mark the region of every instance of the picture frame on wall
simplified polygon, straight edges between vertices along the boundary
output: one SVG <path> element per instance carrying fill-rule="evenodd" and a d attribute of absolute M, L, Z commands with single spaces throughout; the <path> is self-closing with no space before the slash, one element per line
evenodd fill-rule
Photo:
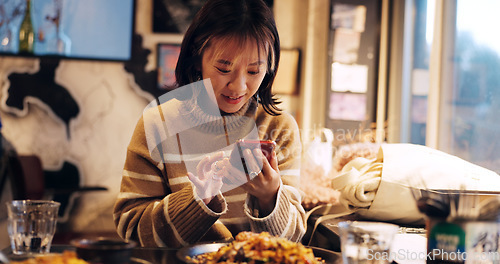
<path fill-rule="evenodd" d="M 278 69 L 273 85 L 273 92 L 277 94 L 294 95 L 298 93 L 299 72 L 300 64 L 300 49 L 282 49 L 281 52 L 280 61 Z"/>
<path fill-rule="evenodd" d="M 152 16 L 153 20 L 153 33 L 161 33 L 184 34 L 191 23 L 196 14 L 206 2 L 208 0 L 153 0 L 153 12 Z"/>
<path fill-rule="evenodd" d="M 184 34 L 197 13 L 208 0 L 153 0 L 153 12 L 152 16 L 153 32 L 157 33 Z M 275 0 L 263 0 L 270 8 L 272 8 Z"/>
<path fill-rule="evenodd" d="M 177 43 L 158 43 L 157 46 L 157 65 L 158 77 L 157 84 L 159 89 L 164 90 L 168 90 L 172 89 L 175 84 L 176 79 L 175 76 L 175 70 L 177 62 L 180 52 L 181 45 Z"/>

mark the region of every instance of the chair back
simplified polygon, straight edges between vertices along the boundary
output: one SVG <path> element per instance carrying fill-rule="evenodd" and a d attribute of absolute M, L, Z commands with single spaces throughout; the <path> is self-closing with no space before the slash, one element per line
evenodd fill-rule
<path fill-rule="evenodd" d="M 11 172 L 11 181 L 13 192 L 13 199 L 30 199 L 35 200 L 44 199 L 45 191 L 45 180 L 44 173 L 41 161 L 39 157 L 35 155 L 18 155 L 9 157 L 9 160 Z"/>

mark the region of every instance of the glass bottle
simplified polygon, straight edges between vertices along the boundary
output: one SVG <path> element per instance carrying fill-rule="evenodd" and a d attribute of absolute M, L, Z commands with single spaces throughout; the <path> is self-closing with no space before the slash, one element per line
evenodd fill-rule
<path fill-rule="evenodd" d="M 31 0 L 26 0 L 26 7 L 24 16 L 19 32 L 19 54 L 33 54 L 34 46 L 35 34 L 33 25 L 31 17 Z"/>

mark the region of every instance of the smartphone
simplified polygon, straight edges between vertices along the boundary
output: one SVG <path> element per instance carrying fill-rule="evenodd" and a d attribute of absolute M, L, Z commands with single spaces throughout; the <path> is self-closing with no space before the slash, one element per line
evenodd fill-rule
<path fill-rule="evenodd" d="M 247 170 L 245 162 L 243 155 L 245 149 L 250 149 L 252 150 L 260 146 L 262 152 L 270 163 L 272 158 L 272 153 L 276 147 L 276 142 L 269 140 L 249 140 L 241 139 L 236 142 L 235 147 L 232 152 L 230 157 L 230 161 L 233 166 L 242 169 L 242 164 L 245 171 Z"/>
<path fill-rule="evenodd" d="M 272 158 L 272 153 L 276 147 L 276 143 L 274 141 L 266 140 L 246 140 L 242 139 L 237 141 L 237 145 L 241 151 L 240 155 L 241 154 L 242 154 L 244 149 L 250 149 L 252 150 L 259 147 L 259 144 L 264 155 L 268 160 L 270 162 Z"/>

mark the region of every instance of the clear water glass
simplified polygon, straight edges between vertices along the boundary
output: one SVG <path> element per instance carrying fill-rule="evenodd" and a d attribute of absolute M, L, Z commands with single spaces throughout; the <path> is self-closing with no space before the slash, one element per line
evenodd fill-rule
<path fill-rule="evenodd" d="M 399 226 L 394 224 L 380 222 L 358 221 L 346 221 L 338 223 L 338 226 L 340 234 L 341 246 L 341 251 L 344 264 L 370 263 L 383 264 L 391 262 L 390 248 L 395 235 L 399 231 Z"/>
<path fill-rule="evenodd" d="M 53 237 L 55 233 L 60 203 L 46 200 L 15 200 L 7 202 L 8 220 L 8 233 L 10 238 L 13 254 L 20 255 L 41 254 L 50 252 Z"/>

